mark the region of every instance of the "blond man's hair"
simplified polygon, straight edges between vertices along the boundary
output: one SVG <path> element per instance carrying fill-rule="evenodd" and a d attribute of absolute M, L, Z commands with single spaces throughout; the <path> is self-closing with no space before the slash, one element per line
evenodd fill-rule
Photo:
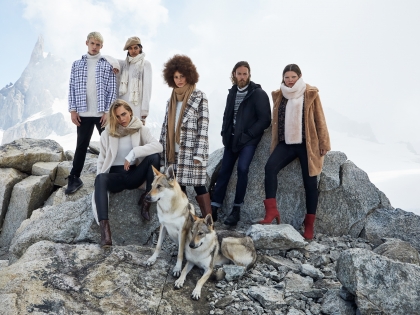
<path fill-rule="evenodd" d="M 90 38 L 92 38 L 101 42 L 102 45 L 103 43 L 103 39 L 102 35 L 98 32 L 92 32 L 87 35 L 87 38 L 88 42 Z"/>

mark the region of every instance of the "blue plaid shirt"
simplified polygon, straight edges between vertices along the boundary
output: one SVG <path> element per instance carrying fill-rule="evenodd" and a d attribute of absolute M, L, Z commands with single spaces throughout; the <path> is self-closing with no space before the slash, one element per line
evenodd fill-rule
<path fill-rule="evenodd" d="M 95 73 L 97 97 L 98 102 L 97 107 L 97 112 L 107 112 L 109 109 L 111 104 L 116 98 L 116 77 L 113 71 L 113 67 L 102 56 L 96 64 Z M 68 99 L 69 103 L 69 111 L 86 112 L 87 110 L 87 92 L 86 88 L 87 82 L 87 55 L 83 55 L 81 59 L 74 62 L 72 66 L 69 88 L 69 95 Z"/>

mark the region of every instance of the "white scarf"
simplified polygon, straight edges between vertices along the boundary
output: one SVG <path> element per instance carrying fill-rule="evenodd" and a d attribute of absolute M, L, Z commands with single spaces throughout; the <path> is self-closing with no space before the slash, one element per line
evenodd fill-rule
<path fill-rule="evenodd" d="M 142 97 L 143 92 L 141 87 L 144 64 L 145 53 L 143 52 L 135 57 L 127 56 L 126 60 L 122 67 L 121 72 L 121 78 L 119 90 L 119 96 L 124 95 L 128 90 L 128 84 L 130 84 L 130 90 L 129 101 L 132 105 L 137 106 L 141 105 Z M 133 77 L 129 78 L 129 71 L 130 64 L 134 65 Z"/>
<path fill-rule="evenodd" d="M 285 120 L 285 140 L 286 144 L 298 144 L 302 143 L 302 123 L 303 111 L 304 93 L 306 89 L 306 85 L 301 76 L 296 82 L 293 87 L 289 88 L 283 82 L 281 85 L 281 90 L 283 95 L 288 101 L 286 105 Z"/>

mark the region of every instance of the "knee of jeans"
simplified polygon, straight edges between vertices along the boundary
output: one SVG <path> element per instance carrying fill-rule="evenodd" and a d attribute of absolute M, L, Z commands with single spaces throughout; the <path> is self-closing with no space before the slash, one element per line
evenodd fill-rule
<path fill-rule="evenodd" d="M 249 166 L 238 165 L 238 169 L 237 167 L 238 176 L 239 174 L 243 175 L 247 175 L 249 171 Z"/>
<path fill-rule="evenodd" d="M 95 179 L 95 186 L 99 185 L 105 182 L 106 180 L 106 173 L 101 173 L 97 175 Z"/>
<path fill-rule="evenodd" d="M 156 154 L 153 154 L 149 156 L 148 157 L 149 160 L 151 164 L 155 166 L 160 164 L 160 155 L 158 153 L 154 153 Z"/>

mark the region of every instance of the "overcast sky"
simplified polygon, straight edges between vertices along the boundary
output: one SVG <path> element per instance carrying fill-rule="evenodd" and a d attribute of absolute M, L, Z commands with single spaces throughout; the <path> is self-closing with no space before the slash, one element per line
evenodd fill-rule
<path fill-rule="evenodd" d="M 100 31 L 105 38 L 102 53 L 123 59 L 125 55 L 122 49 L 127 38 L 136 35 L 141 38 L 147 58 L 152 64 L 154 76 L 151 113 L 160 117 L 171 91 L 163 83 L 161 72 L 164 62 L 175 53 L 186 54 L 192 58 L 200 74 L 199 88 L 208 94 L 213 137 L 217 136 L 220 128 L 227 90 L 231 85 L 229 78 L 231 69 L 238 60 L 246 60 L 250 63 L 253 81 L 260 84 L 268 94 L 280 87 L 282 69 L 287 64 L 296 62 L 301 68 L 306 82 L 319 88 L 323 106 L 331 108 L 353 120 L 370 123 L 378 141 L 385 144 L 409 141 L 420 154 L 420 106 L 417 94 L 420 86 L 420 47 L 419 42 L 420 20 L 420 0 L 393 1 L 385 0 L 296 0 L 292 1 L 270 0 L 261 1 L 191 0 L 114 0 L 104 1 L 82 0 L 34 0 L 12 1 L 0 0 L 0 40 L 2 44 L 0 68 L 0 87 L 17 80 L 27 63 L 38 36 L 42 34 L 45 40 L 45 50 L 61 57 L 69 62 L 79 58 L 86 52 L 85 39 L 90 31 Z M 340 150 L 340 143 L 332 143 L 333 149 Z"/>

